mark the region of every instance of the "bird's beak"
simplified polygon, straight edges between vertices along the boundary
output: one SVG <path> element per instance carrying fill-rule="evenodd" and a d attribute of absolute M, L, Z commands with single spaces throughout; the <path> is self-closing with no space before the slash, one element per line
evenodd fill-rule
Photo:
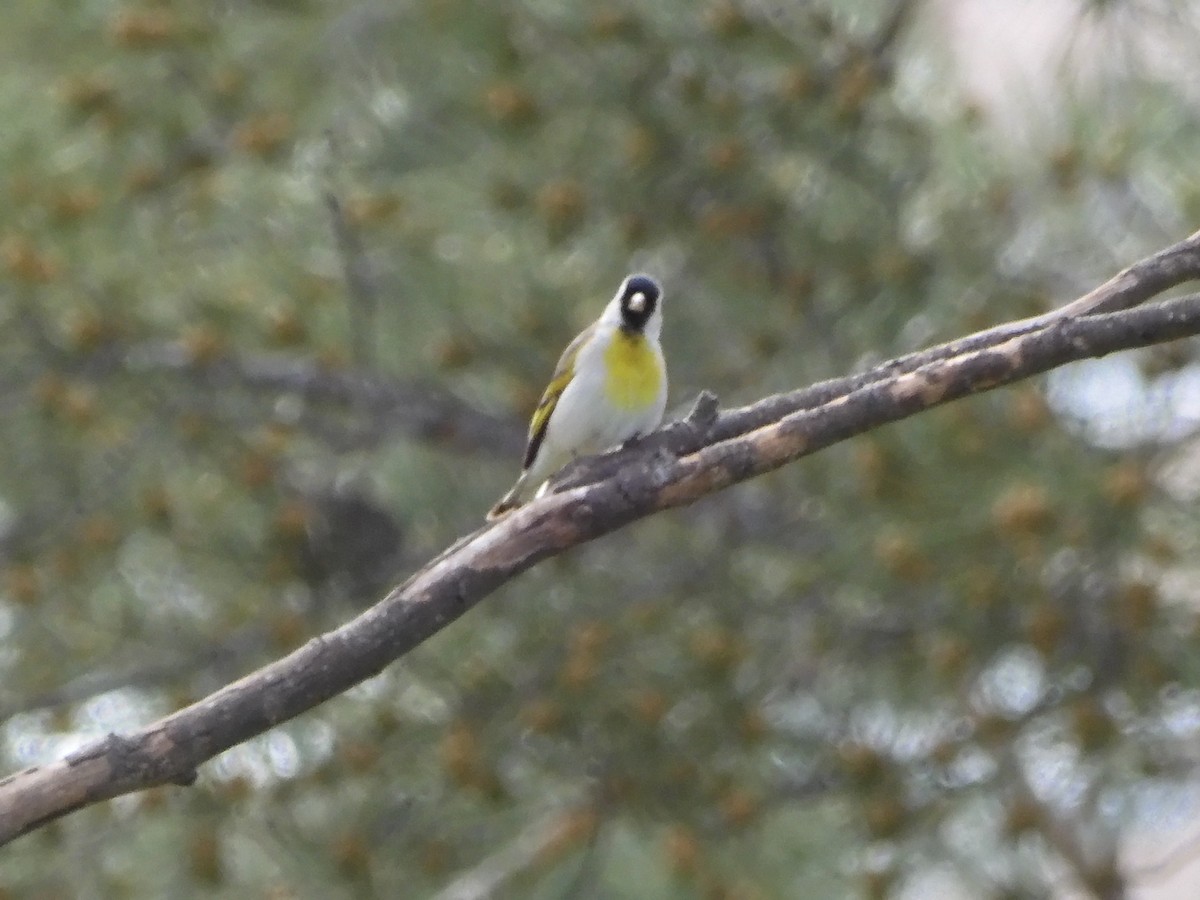
<path fill-rule="evenodd" d="M 640 292 L 635 292 L 630 298 L 628 302 L 628 308 L 635 313 L 642 313 L 646 306 L 646 297 L 644 293 Z"/>

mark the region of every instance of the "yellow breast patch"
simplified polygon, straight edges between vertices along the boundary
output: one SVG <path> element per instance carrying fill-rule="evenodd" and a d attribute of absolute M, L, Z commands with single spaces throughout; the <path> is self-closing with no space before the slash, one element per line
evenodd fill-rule
<path fill-rule="evenodd" d="M 643 335 L 617 330 L 604 354 L 606 373 L 605 390 L 608 400 L 617 408 L 630 410 L 648 407 L 656 398 L 662 382 L 663 373 L 657 356 Z"/>

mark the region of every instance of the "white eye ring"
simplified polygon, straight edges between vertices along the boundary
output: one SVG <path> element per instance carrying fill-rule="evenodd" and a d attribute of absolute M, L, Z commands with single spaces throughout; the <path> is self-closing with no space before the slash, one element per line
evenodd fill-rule
<path fill-rule="evenodd" d="M 646 306 L 646 295 L 640 291 L 633 294 L 628 301 L 628 307 L 632 312 L 639 313 L 643 312 Z"/>

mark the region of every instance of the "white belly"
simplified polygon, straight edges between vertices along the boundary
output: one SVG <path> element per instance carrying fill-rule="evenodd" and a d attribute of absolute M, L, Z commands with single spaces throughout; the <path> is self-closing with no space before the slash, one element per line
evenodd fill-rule
<path fill-rule="evenodd" d="M 527 484 L 531 491 L 569 462 L 576 457 L 595 454 L 617 446 L 636 436 L 651 431 L 660 424 L 664 410 L 667 390 L 665 372 L 656 399 L 643 410 L 620 409 L 607 399 L 602 366 L 581 367 L 593 371 L 591 377 L 578 373 L 563 392 L 551 417 L 541 448 L 528 474 Z"/>

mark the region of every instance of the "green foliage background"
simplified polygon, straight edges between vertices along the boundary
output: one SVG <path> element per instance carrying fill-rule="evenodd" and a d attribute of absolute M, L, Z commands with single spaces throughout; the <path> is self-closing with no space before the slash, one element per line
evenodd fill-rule
<path fill-rule="evenodd" d="M 560 350 L 632 268 L 655 272 L 667 285 L 665 343 L 677 410 L 704 387 L 737 404 L 1063 301 L 1140 255 L 1192 231 L 1200 200 L 1194 175 L 1195 109 L 1168 81 L 1113 65 L 1100 91 L 1050 83 L 1063 115 L 1025 143 L 1006 143 L 957 83 L 935 11 L 880 2 L 756 3 L 209 2 L 153 0 L 45 3 L 14 0 L 0 39 L 0 387 L 5 439 L 0 447 L 0 754 L 6 773 L 177 708 L 347 618 L 469 527 L 516 474 L 521 428 Z M 0 851 L 0 896 L 434 896 L 461 878 L 495 876 L 495 896 L 608 898 L 918 896 L 931 872 L 954 878 L 971 897 L 1043 896 L 1063 866 L 1095 893 L 1117 876 L 1111 847 L 1196 784 L 1196 593 L 1182 560 L 1197 541 L 1194 518 L 1166 475 L 1187 461 L 1187 440 L 1146 436 L 1091 445 L 1066 393 L 1031 384 L 923 416 L 541 565 L 374 681 L 204 767 L 196 788 L 153 791 L 78 813 Z M 408 400 L 388 409 L 267 385 L 251 373 L 285 364 L 313 379 L 361 373 Z M 1081 27 L 1161 25 L 1161 3 L 1081 6 Z M 1166 385 L 1190 364 L 1189 347 L 1139 356 L 1141 385 Z M 1046 824 L 1049 815 L 1091 850 L 1096 866 L 1077 866 Z"/>

